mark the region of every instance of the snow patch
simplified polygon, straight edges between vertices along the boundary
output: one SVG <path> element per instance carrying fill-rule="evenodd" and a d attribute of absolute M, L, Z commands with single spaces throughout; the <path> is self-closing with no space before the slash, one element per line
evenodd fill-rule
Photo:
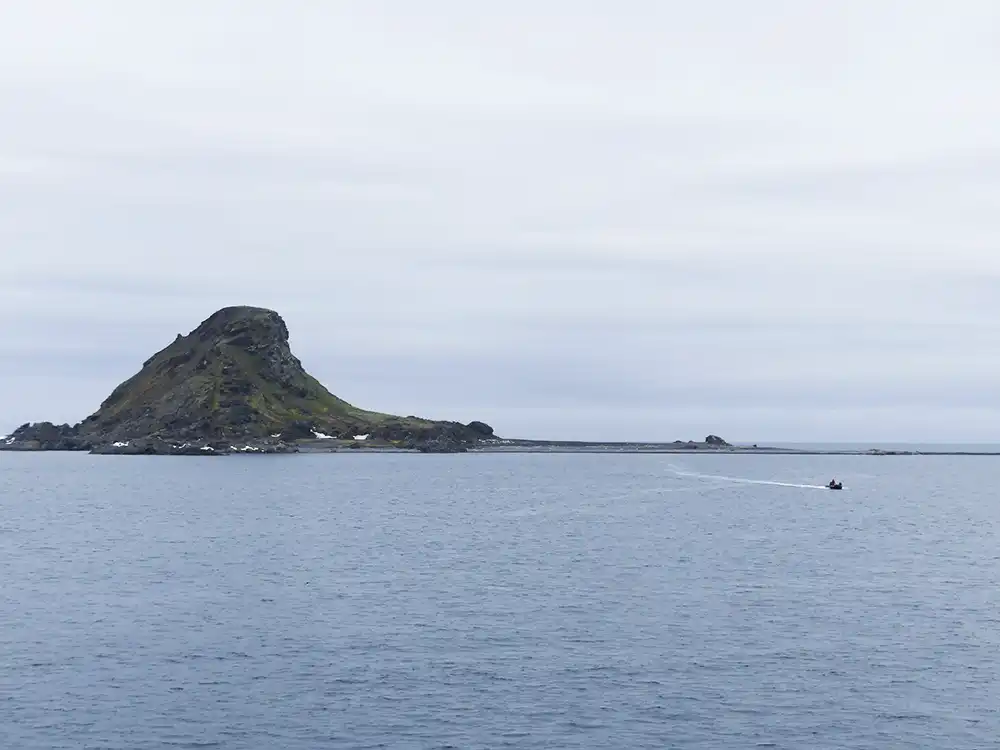
<path fill-rule="evenodd" d="M 365 434 L 361 435 L 356 435 L 354 436 L 354 440 L 362 441 L 367 439 L 369 436 L 369 434 Z"/>
<path fill-rule="evenodd" d="M 5 445 L 11 445 L 15 442 L 16 438 L 11 437 L 7 439 L 6 438 Z"/>
<path fill-rule="evenodd" d="M 231 450 L 238 452 L 258 452 L 261 450 L 256 447 L 248 445 L 241 447 L 230 445 Z"/>
<path fill-rule="evenodd" d="M 206 451 L 213 451 L 214 453 L 214 448 L 213 448 L 210 446 L 204 446 L 199 450 Z"/>
<path fill-rule="evenodd" d="M 118 441 L 112 443 L 113 448 L 114 447 L 126 447 L 130 445 L 130 441 Z"/>
<path fill-rule="evenodd" d="M 312 431 L 316 439 L 334 439 L 334 436 L 329 435 L 316 431 Z"/>

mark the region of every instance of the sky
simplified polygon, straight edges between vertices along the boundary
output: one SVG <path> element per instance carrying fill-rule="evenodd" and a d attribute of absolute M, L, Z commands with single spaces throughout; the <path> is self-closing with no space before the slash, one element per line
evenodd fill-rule
<path fill-rule="evenodd" d="M 0 430 L 28 421 L 77 422 L 152 354 L 226 304 L 275 308 L 288 323 L 293 351 L 332 392 L 364 408 L 444 419 L 487 421 L 504 437 L 667 441 L 717 434 L 734 441 L 1000 441 L 1000 5 L 994 2 L 725 0 L 544 0 L 392 2 L 36 0 L 0 5 Z"/>

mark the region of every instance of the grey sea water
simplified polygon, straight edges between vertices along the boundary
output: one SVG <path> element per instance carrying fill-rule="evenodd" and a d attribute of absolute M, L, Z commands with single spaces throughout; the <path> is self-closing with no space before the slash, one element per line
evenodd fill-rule
<path fill-rule="evenodd" d="M 187 458 L 0 453 L 0 747 L 16 749 L 309 748 L 988 748 L 1000 738 L 1000 459 L 967 457 L 572 455 L 353 455 Z M 845 482 L 842 493 L 811 488 L 833 477 Z"/>

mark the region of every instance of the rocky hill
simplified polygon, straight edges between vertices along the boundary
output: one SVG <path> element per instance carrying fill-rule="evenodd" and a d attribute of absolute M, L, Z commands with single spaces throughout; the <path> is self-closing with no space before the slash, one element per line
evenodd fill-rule
<path fill-rule="evenodd" d="M 300 440 L 351 440 L 357 436 L 386 445 L 428 451 L 458 451 L 494 435 L 491 427 L 481 422 L 461 423 L 396 416 L 363 410 L 337 397 L 306 372 L 289 347 L 289 332 L 282 318 L 273 310 L 240 306 L 218 310 L 186 336 L 178 335 L 176 340 L 146 361 L 140 371 L 114 389 L 97 411 L 76 425 L 54 425 L 49 422 L 24 424 L 0 444 L 6 450 L 86 450 L 121 453 L 204 453 L 292 451 Z"/>

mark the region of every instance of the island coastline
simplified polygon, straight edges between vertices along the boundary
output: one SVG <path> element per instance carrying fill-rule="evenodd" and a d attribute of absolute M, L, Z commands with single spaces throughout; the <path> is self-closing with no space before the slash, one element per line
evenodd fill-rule
<path fill-rule="evenodd" d="M 733 444 L 711 433 L 702 440 L 676 440 L 672 442 L 610 442 L 503 438 L 483 421 L 460 422 L 389 414 L 360 408 L 333 394 L 305 370 L 290 349 L 287 325 L 275 311 L 260 307 L 236 306 L 219 309 L 186 335 L 178 334 L 172 342 L 144 362 L 138 372 L 117 386 L 94 413 L 75 425 L 48 422 L 26 423 L 0 439 L 0 451 L 72 451 L 106 455 L 159 455 L 214 456 L 237 454 L 316 453 L 527 453 L 739 455 L 851 455 L 896 456 L 958 455 L 997 456 L 1000 450 L 841 449 Z"/>

